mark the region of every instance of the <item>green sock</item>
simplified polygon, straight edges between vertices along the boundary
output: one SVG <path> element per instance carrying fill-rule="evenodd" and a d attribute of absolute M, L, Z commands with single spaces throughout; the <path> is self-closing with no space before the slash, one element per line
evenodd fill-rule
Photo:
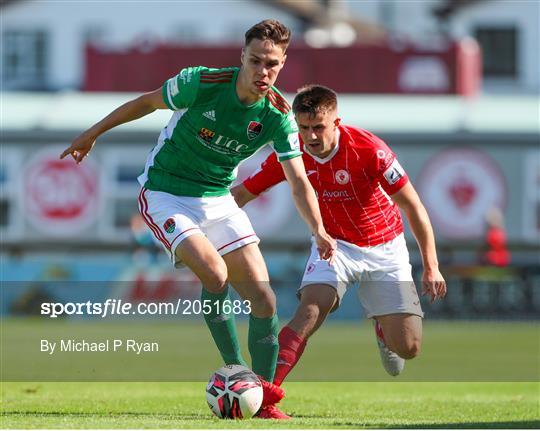
<path fill-rule="evenodd" d="M 227 314 L 222 312 L 223 308 L 223 301 L 230 301 L 228 292 L 228 288 L 219 294 L 212 293 L 203 288 L 201 295 L 202 304 L 205 300 L 211 302 L 211 312 L 204 315 L 206 323 L 226 365 L 233 364 L 248 365 L 242 357 L 237 335 L 234 313 L 231 312 Z"/>
<path fill-rule="evenodd" d="M 261 376 L 271 383 L 273 381 L 279 348 L 278 335 L 279 324 L 277 314 L 269 318 L 257 318 L 250 314 L 250 319 L 248 341 L 248 345 L 252 360 L 252 369 L 254 373 Z"/>

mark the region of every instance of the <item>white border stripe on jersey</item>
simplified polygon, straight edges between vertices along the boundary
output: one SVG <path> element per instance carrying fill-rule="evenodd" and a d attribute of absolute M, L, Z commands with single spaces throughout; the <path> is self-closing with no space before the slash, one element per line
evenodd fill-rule
<path fill-rule="evenodd" d="M 145 163 L 145 168 L 142 174 L 137 177 L 138 182 L 141 186 L 145 185 L 148 178 L 148 174 L 150 167 L 152 167 L 154 163 L 154 159 L 164 145 L 166 139 L 170 139 L 172 135 L 174 129 L 181 118 L 187 111 L 187 110 L 178 111 L 174 112 L 167 126 L 163 128 L 159 136 L 157 143 L 154 147 L 149 154 Z"/>
<path fill-rule="evenodd" d="M 301 155 L 302 153 L 302 152 L 298 150 L 295 150 L 284 153 L 280 153 L 276 152 L 279 158 L 280 157 L 289 156 L 289 155 L 296 154 Z"/>
<path fill-rule="evenodd" d="M 167 83 L 167 97 L 170 104 L 173 107 L 177 110 L 179 110 L 179 109 L 174 103 L 171 94 L 171 80 L 174 79 L 178 79 L 175 77 L 170 79 L 169 79 Z"/>

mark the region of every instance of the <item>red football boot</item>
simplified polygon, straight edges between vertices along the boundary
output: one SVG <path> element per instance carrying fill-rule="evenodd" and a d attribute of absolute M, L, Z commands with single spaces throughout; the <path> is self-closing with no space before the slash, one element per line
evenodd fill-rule
<path fill-rule="evenodd" d="M 285 420 L 292 418 L 280 410 L 276 405 L 272 404 L 261 408 L 259 412 L 257 413 L 256 417 L 263 419 L 268 419 Z"/>
<path fill-rule="evenodd" d="M 263 394 L 262 407 L 264 407 L 276 404 L 282 400 L 285 396 L 285 391 L 280 387 L 272 383 L 267 381 L 260 376 L 258 376 L 263 388 Z"/>

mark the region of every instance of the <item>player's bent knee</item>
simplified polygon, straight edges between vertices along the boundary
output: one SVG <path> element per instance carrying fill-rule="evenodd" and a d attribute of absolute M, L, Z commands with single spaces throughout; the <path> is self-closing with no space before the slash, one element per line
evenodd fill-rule
<path fill-rule="evenodd" d="M 247 299 L 251 302 L 251 307 L 253 314 L 257 317 L 269 317 L 273 316 L 276 312 L 276 298 L 274 292 L 269 288 L 254 288 L 253 290 Z"/>
<path fill-rule="evenodd" d="M 260 302 L 260 306 L 265 314 L 272 315 L 276 314 L 276 299 L 275 295 L 273 291 L 267 288 L 261 296 Z"/>
<path fill-rule="evenodd" d="M 401 344 L 397 352 L 396 353 L 402 358 L 407 360 L 412 359 L 416 357 L 420 354 L 421 346 L 421 340 L 417 339 L 414 339 Z"/>
<path fill-rule="evenodd" d="M 210 292 L 216 294 L 222 293 L 226 288 L 228 283 L 227 282 L 228 275 L 227 272 L 227 268 L 223 262 L 222 266 L 221 264 L 212 265 L 214 266 L 207 268 L 210 270 L 202 278 L 201 276 L 201 281 L 205 289 Z"/>

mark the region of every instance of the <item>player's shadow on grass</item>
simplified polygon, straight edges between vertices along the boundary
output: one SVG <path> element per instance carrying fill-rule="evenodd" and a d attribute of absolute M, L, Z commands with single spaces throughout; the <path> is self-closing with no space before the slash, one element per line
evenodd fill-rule
<path fill-rule="evenodd" d="M 512 421 L 490 422 L 471 422 L 439 423 L 405 424 L 388 425 L 387 423 L 379 422 L 373 422 L 333 421 L 324 425 L 328 428 L 344 428 L 359 429 L 363 428 L 396 429 L 540 429 L 540 420 L 532 421 Z M 35 415 L 45 417 L 69 417 L 78 418 L 99 417 L 109 419 L 115 417 L 130 417 L 151 418 L 165 420 L 207 420 L 212 418 L 204 415 L 196 414 L 177 414 L 142 412 L 90 412 L 86 413 L 76 412 L 67 412 L 51 411 L 47 412 L 31 411 L 10 411 L 0 413 L 0 417 Z M 295 415 L 292 419 L 321 419 L 321 416 L 301 415 Z"/>
<path fill-rule="evenodd" d="M 469 429 L 540 429 L 540 420 L 532 421 L 511 421 L 489 422 L 468 422 L 446 423 L 430 423 L 420 424 L 398 425 L 387 427 L 388 428 L 411 429 L 454 429 L 458 428 Z"/>
<path fill-rule="evenodd" d="M 511 421 L 489 422 L 477 422 L 433 423 L 409 424 L 401 424 L 389 425 L 388 423 L 380 422 L 341 421 L 338 420 L 323 424 L 329 428 L 343 428 L 360 429 L 364 428 L 393 429 L 540 429 L 540 420 L 524 421 Z M 326 419 L 315 415 L 293 415 L 293 419 L 305 420 L 310 419 Z"/>

